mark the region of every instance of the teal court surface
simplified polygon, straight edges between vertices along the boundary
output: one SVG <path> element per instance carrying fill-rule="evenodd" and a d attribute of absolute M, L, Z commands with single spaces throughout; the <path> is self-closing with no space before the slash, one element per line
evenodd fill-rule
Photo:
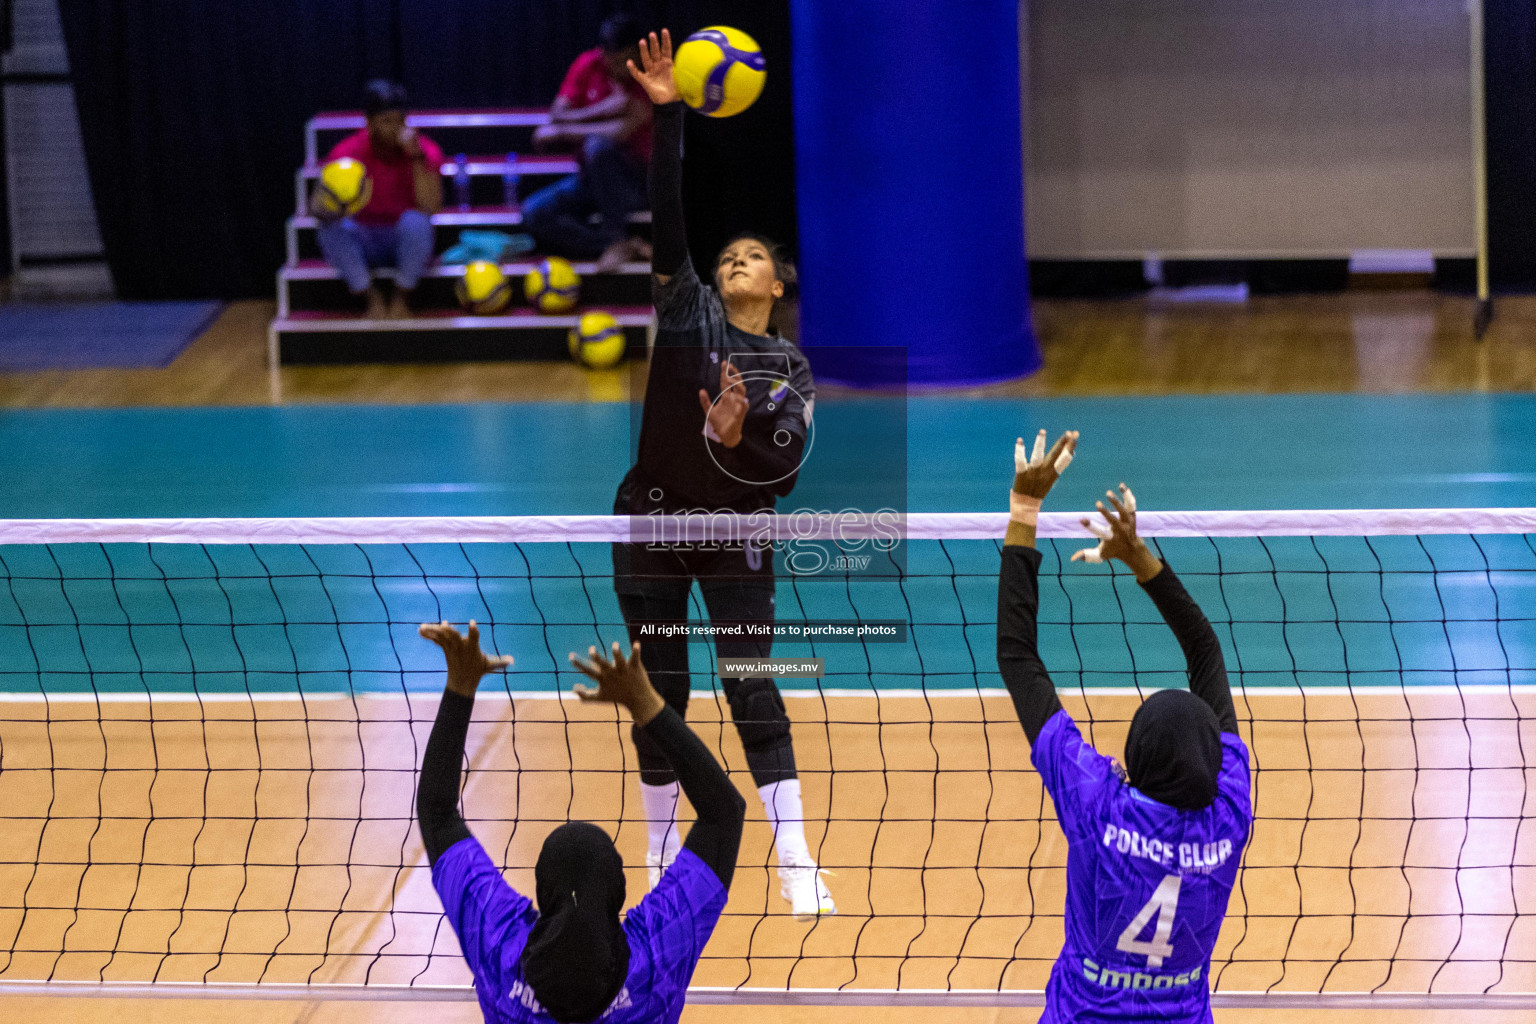
<path fill-rule="evenodd" d="M 2 517 L 541 515 L 606 513 L 629 459 L 631 410 L 628 403 L 14 411 L 0 413 L 7 482 L 0 495 Z M 906 403 L 908 504 L 911 511 L 973 511 L 997 508 L 1014 436 L 1040 428 L 1085 432 L 1078 460 L 1051 500 L 1055 508 L 1087 508 L 1103 488 L 1125 478 L 1149 508 L 1213 509 L 1536 506 L 1536 397 L 1522 394 L 1375 396 L 1315 395 L 1010 400 L 911 399 Z M 839 434 L 855 437 L 861 400 L 818 401 L 819 444 L 834 451 L 819 463 L 857 465 L 856 453 L 838 452 Z"/>

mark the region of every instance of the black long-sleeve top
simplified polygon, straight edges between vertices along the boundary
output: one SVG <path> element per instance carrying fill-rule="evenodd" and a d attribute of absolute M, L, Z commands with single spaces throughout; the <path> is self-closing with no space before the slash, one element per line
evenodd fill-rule
<path fill-rule="evenodd" d="M 698 817 L 683 844 L 708 865 L 727 888 L 732 880 L 742 832 L 746 803 L 714 757 L 672 708 L 666 707 L 643 729 L 666 755 Z M 417 813 L 429 864 L 434 864 L 449 847 L 472 836 L 457 807 L 465 741 L 474 703 L 473 698 L 445 690 L 426 748 L 417 795 Z"/>
<path fill-rule="evenodd" d="M 447 849 L 472 835 L 458 810 L 461 769 L 467 732 L 475 700 L 445 689 L 425 750 L 417 795 L 417 817 L 429 863 L 434 864 Z"/>
<path fill-rule="evenodd" d="M 1141 586 L 1154 603 L 1174 634 L 1185 656 L 1190 690 L 1213 710 L 1222 732 L 1238 735 L 1238 723 L 1220 643 L 1208 620 L 1166 561 L 1159 573 Z"/>
<path fill-rule="evenodd" d="M 682 193 L 681 143 L 683 122 L 683 104 L 679 101 L 654 107 L 652 131 L 652 155 L 648 185 L 652 214 L 652 269 L 655 274 L 669 276 L 676 274 L 688 257 Z"/>
<path fill-rule="evenodd" d="M 1003 549 L 998 595 L 997 662 L 1029 743 L 1034 743 L 1044 725 L 1062 706 L 1037 647 L 1038 571 L 1043 557 L 1036 548 L 1011 544 Z M 1166 562 L 1158 574 L 1142 585 L 1174 633 L 1185 655 L 1191 691 L 1211 707 L 1222 731 L 1237 734 L 1237 720 L 1219 642 L 1210 624 Z"/>
<path fill-rule="evenodd" d="M 793 489 L 807 444 L 816 389 L 808 359 L 794 344 L 777 335 L 755 335 L 730 324 L 718 293 L 701 280 L 689 258 L 683 209 L 681 148 L 683 105 L 678 102 L 655 107 L 649 185 L 652 213 L 654 295 L 658 324 L 643 407 L 637 464 L 620 488 L 614 512 L 635 515 L 703 509 L 747 513 L 770 509 Z M 749 406 L 740 442 L 730 449 L 704 435 L 705 415 L 698 398 L 701 388 L 713 399 L 719 398 L 722 365 L 728 361 L 741 373 Z"/>

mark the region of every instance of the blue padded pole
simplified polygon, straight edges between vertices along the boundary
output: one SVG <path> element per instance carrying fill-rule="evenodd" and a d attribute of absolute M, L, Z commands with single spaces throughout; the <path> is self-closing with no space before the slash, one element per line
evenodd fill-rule
<path fill-rule="evenodd" d="M 907 382 L 917 387 L 988 382 L 1031 374 L 1042 362 L 1030 322 L 1024 223 L 1018 0 L 791 0 L 802 339 L 820 379 L 870 387 Z M 841 346 L 905 347 L 905 366 L 890 349 L 860 355 Z"/>

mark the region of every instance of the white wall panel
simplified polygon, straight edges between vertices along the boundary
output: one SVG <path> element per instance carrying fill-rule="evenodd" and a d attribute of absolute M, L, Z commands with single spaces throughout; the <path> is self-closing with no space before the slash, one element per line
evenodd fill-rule
<path fill-rule="evenodd" d="M 1030 256 L 1041 258 L 1173 256 L 1337 256 L 1364 249 L 1426 249 L 1445 256 L 1471 254 L 1473 239 L 1468 23 L 1464 0 L 1027 0 L 1027 213 Z"/>

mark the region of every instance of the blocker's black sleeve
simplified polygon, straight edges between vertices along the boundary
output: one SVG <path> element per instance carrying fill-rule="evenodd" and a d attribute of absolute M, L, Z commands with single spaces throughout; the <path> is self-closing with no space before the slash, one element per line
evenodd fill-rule
<path fill-rule="evenodd" d="M 1037 646 L 1038 572 L 1042 557 L 1037 548 L 1008 544 L 1003 550 L 998 594 L 997 629 L 997 663 L 1027 738 L 1032 746 L 1049 719 L 1062 708 L 1053 683 L 1039 655 Z"/>
<path fill-rule="evenodd" d="M 1191 691 L 1209 705 L 1215 714 L 1222 732 L 1238 734 L 1238 724 L 1223 655 L 1218 638 L 1198 605 L 1190 596 L 1172 569 L 1165 561 L 1158 574 L 1142 585 L 1175 635 L 1185 655 Z"/>
<path fill-rule="evenodd" d="M 655 274 L 669 276 L 677 274 L 687 257 L 687 248 L 682 193 L 681 143 L 683 120 L 683 104 L 678 101 L 654 107 L 654 113 L 649 188 L 652 216 L 652 269 Z"/>
<path fill-rule="evenodd" d="M 714 757 L 671 706 L 665 708 L 642 730 L 664 753 L 698 816 L 683 844 L 708 865 L 727 888 L 731 885 L 740 845 L 746 803 Z"/>
<path fill-rule="evenodd" d="M 472 835 L 458 810 L 459 787 L 466 737 L 475 699 L 445 690 L 426 746 L 417 794 L 417 817 L 429 863 L 433 865 L 446 849 Z"/>

